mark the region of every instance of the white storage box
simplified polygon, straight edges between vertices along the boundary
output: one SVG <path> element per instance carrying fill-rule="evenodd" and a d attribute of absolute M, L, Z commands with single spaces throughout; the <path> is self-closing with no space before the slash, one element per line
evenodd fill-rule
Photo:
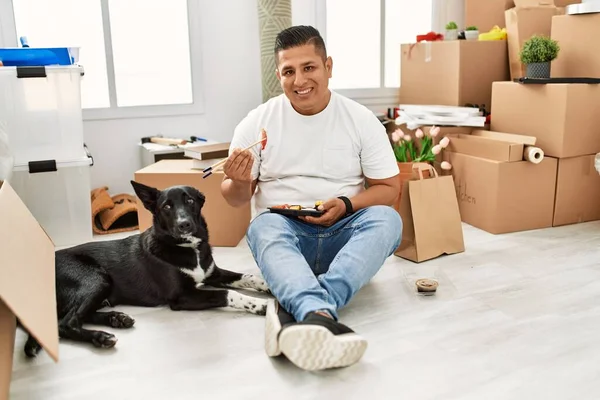
<path fill-rule="evenodd" d="M 92 240 L 93 235 L 92 224 L 90 167 L 92 159 L 86 156 L 75 160 L 63 162 L 15 165 L 12 176 L 9 181 L 11 185 L 57 247 L 64 246 L 71 246 Z"/>
<path fill-rule="evenodd" d="M 54 159 L 55 160 L 68 160 L 78 158 L 83 150 L 83 127 L 81 101 L 81 83 L 83 68 L 79 66 L 49 66 L 45 67 L 0 67 L 0 122 L 4 122 L 11 150 L 15 159 L 15 164 L 25 164 L 30 161 Z"/>

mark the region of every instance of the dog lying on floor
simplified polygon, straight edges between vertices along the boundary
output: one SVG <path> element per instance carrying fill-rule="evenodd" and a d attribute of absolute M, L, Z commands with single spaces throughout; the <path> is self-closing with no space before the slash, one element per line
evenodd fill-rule
<path fill-rule="evenodd" d="M 105 306 L 127 305 L 149 307 L 168 305 L 172 310 L 201 310 L 220 307 L 229 307 L 265 316 L 267 299 L 245 295 L 226 288 L 245 288 L 270 293 L 264 280 L 254 275 L 238 273 L 218 268 L 212 256 L 207 225 L 201 213 L 205 200 L 204 195 L 193 187 L 185 186 L 175 186 L 161 191 L 132 181 L 135 192 L 144 205 L 153 215 L 153 226 L 142 233 L 116 240 L 91 242 L 57 251 L 55 256 L 57 307 L 60 337 L 90 343 L 99 348 L 112 348 L 117 342 L 115 335 L 99 330 L 89 330 L 82 327 L 84 323 L 103 325 L 115 328 L 131 328 L 135 320 L 122 312 L 98 312 Z M 35 357 L 42 348 L 30 334 L 23 350 L 28 357 Z M 211 289 L 203 288 L 203 285 L 216 287 Z"/>

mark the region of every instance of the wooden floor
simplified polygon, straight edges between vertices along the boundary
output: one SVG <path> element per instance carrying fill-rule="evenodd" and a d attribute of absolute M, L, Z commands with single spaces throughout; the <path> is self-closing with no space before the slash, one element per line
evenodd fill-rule
<path fill-rule="evenodd" d="M 32 362 L 22 355 L 23 333 L 17 336 L 11 399 L 71 400 L 116 399 L 132 400 L 237 399 L 330 399 L 336 398 L 469 400 L 518 399 L 594 399 L 600 395 L 600 221 L 551 229 L 495 236 L 464 225 L 466 252 L 416 264 L 394 257 L 389 258 L 381 271 L 341 313 L 341 319 L 369 340 L 369 348 L 360 364 L 345 369 L 316 373 L 303 372 L 284 359 L 268 359 L 263 350 L 264 317 L 230 311 L 174 312 L 164 309 L 119 308 L 135 316 L 136 327 L 128 331 L 108 330 L 119 335 L 116 349 L 103 351 L 65 341 L 61 342 L 60 363 L 54 364 L 44 352 Z M 258 272 L 244 241 L 238 248 L 216 248 L 216 260 L 221 267 L 244 272 Z M 439 279 L 440 287 L 436 296 L 425 297 L 415 294 L 414 281 L 422 276 Z"/>

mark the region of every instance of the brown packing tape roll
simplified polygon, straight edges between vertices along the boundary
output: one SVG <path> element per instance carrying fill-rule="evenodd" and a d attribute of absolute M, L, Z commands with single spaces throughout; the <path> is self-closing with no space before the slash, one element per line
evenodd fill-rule
<path fill-rule="evenodd" d="M 524 155 L 524 160 L 527 161 L 531 162 L 535 164 L 539 164 L 544 158 L 544 154 L 543 150 L 538 147 L 532 146 L 526 146 L 525 145 L 523 157 Z"/>

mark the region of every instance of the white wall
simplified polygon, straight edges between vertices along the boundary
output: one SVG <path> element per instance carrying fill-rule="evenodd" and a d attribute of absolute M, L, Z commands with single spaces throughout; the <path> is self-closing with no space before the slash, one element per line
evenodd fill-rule
<path fill-rule="evenodd" d="M 433 7 L 434 13 L 433 17 L 434 31 L 441 33 L 445 33 L 445 26 L 450 21 L 455 21 L 459 27 L 464 26 L 464 0 L 433 0 Z"/>

